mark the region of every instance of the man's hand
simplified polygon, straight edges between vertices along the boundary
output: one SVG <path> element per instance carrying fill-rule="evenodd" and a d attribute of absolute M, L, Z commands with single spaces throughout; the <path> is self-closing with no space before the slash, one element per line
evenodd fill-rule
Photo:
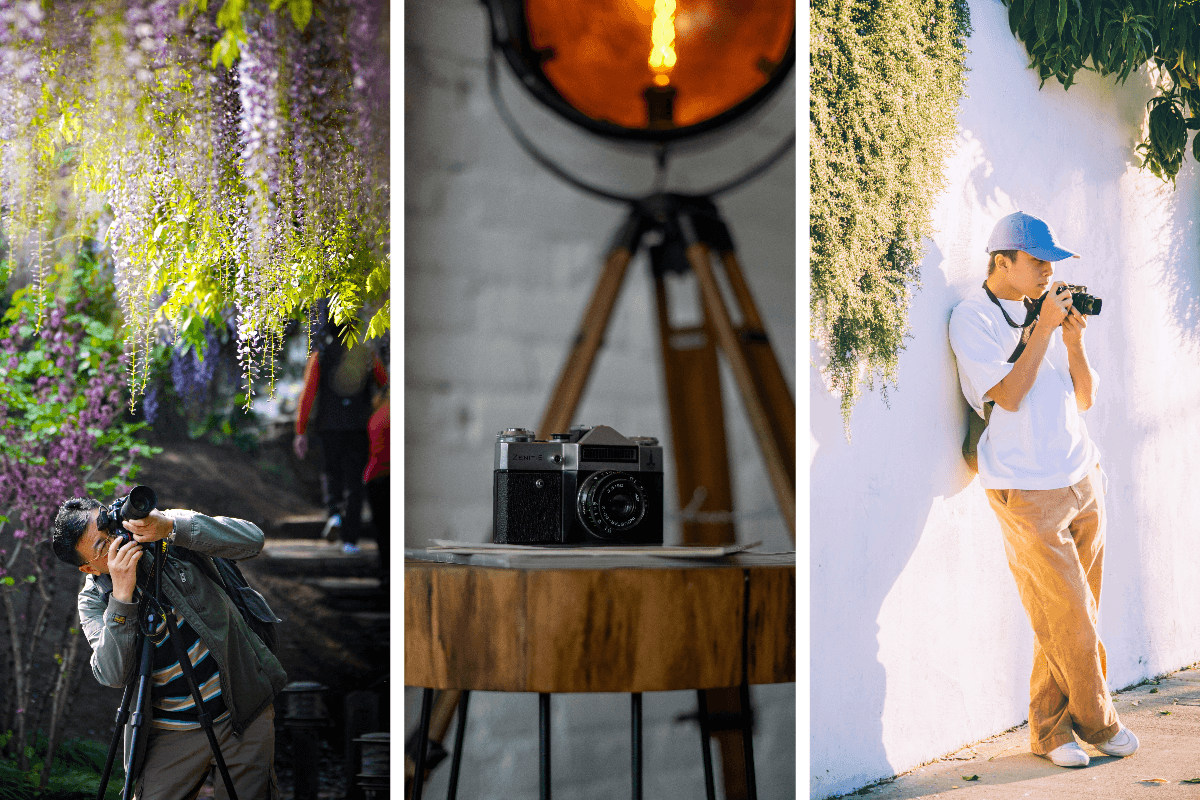
<path fill-rule="evenodd" d="M 113 597 L 123 603 L 131 603 L 136 582 L 136 570 L 137 564 L 144 552 L 140 544 L 131 540 L 120 546 L 120 539 L 114 539 L 110 544 L 107 561 L 109 572 L 113 585 Z"/>
<path fill-rule="evenodd" d="M 308 438 L 306 434 L 296 434 L 293 443 L 293 448 L 295 453 L 300 460 L 305 460 L 308 449 Z"/>
<path fill-rule="evenodd" d="M 1049 288 L 1048 293 L 1043 301 L 1036 325 L 1049 331 L 1063 324 L 1071 309 L 1071 294 L 1066 291 L 1059 291 L 1066 284 L 1060 281 L 1052 284 Z"/>
<path fill-rule="evenodd" d="M 1086 316 L 1072 308 L 1062 323 L 1064 345 L 1069 349 L 1083 347 L 1083 333 L 1087 325 Z"/>
<path fill-rule="evenodd" d="M 151 543 L 165 538 L 172 532 L 174 521 L 157 509 L 153 509 L 146 518 L 138 520 L 124 519 L 123 525 L 138 543 Z"/>

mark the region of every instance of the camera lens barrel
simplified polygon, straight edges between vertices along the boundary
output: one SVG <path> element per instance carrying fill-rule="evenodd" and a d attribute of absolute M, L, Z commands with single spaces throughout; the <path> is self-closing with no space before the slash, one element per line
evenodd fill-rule
<path fill-rule="evenodd" d="M 156 493 L 148 486 L 139 485 L 132 489 L 122 505 L 120 509 L 121 516 L 126 519 L 136 520 L 145 518 L 156 506 L 157 502 Z"/>
<path fill-rule="evenodd" d="M 620 534 L 638 525 L 645 515 L 646 503 L 642 490 L 631 475 L 617 470 L 602 470 L 589 476 L 578 490 L 576 508 L 578 519 L 592 534 L 605 538 Z"/>

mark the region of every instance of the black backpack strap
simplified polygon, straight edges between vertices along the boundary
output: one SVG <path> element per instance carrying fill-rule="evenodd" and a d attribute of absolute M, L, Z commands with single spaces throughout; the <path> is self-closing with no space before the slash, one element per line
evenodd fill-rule
<path fill-rule="evenodd" d="M 177 554 L 199 568 L 223 589 L 242 613 L 249 614 L 261 622 L 270 624 L 282 622 L 274 613 L 264 597 L 249 585 L 235 561 L 219 557 L 208 557 L 186 548 L 176 548 Z"/>

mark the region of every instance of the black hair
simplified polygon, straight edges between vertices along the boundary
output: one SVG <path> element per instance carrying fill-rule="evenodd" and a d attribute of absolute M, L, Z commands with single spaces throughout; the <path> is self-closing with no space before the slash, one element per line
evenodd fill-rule
<path fill-rule="evenodd" d="M 78 567 L 85 564 L 76 549 L 81 538 L 90 523 L 91 511 L 101 507 L 102 503 L 90 498 L 72 498 L 62 504 L 55 518 L 52 539 L 52 548 L 57 558 L 65 563 Z"/>
<path fill-rule="evenodd" d="M 1015 262 L 1019 250 L 997 250 L 991 252 L 988 264 L 988 273 L 989 277 L 996 270 L 996 255 L 1004 255 L 1010 262 Z"/>

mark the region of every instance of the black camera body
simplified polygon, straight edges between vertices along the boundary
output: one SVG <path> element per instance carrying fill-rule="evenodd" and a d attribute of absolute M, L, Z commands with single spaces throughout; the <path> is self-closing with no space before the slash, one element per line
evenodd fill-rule
<path fill-rule="evenodd" d="M 109 507 L 100 506 L 97 522 L 97 526 L 100 531 L 115 535 L 121 547 L 131 539 L 131 534 L 122 526 L 125 520 L 137 520 L 145 518 L 156 507 L 157 501 L 156 494 L 150 487 L 140 485 L 134 487 L 126 497 L 116 499 Z"/>
<path fill-rule="evenodd" d="M 626 438 L 609 426 L 573 427 L 568 434 L 554 434 L 549 441 L 535 440 L 532 431 L 513 427 L 497 434 L 494 465 L 493 536 L 494 543 L 550 545 L 661 545 L 663 541 L 663 448 L 651 437 Z"/>
<path fill-rule="evenodd" d="M 1101 314 L 1102 299 L 1086 293 L 1087 286 L 1081 285 L 1066 284 L 1059 288 L 1056 294 L 1068 290 L 1072 295 L 1072 307 L 1081 314 L 1089 316 L 1095 316 Z M 1039 312 L 1041 303 L 1047 295 L 1037 300 Z"/>

